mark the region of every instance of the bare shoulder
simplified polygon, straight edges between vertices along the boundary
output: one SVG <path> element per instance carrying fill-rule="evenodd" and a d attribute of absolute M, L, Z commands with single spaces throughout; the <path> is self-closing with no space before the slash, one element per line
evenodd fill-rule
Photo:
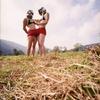
<path fill-rule="evenodd" d="M 23 25 L 27 25 L 27 18 L 24 18 L 23 21 Z"/>
<path fill-rule="evenodd" d="M 48 12 L 47 12 L 46 17 L 48 21 L 50 17 L 50 16 Z"/>
<path fill-rule="evenodd" d="M 44 17 L 47 19 L 49 19 L 49 13 L 47 12 Z"/>
<path fill-rule="evenodd" d="M 45 14 L 49 17 L 50 14 L 48 12 Z"/>
<path fill-rule="evenodd" d="M 27 21 L 27 18 L 24 18 L 23 21 Z"/>

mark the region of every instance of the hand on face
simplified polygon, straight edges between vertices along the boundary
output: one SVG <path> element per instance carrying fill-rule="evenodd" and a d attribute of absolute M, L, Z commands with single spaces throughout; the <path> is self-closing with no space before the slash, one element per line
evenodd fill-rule
<path fill-rule="evenodd" d="M 32 19 L 33 15 L 29 14 L 28 13 L 27 18 Z"/>
<path fill-rule="evenodd" d="M 32 18 L 34 14 L 32 10 L 28 10 L 27 13 L 27 18 L 32 19 Z"/>
<path fill-rule="evenodd" d="M 44 15 L 46 13 L 46 9 L 43 7 L 41 7 L 38 11 L 40 15 Z"/>

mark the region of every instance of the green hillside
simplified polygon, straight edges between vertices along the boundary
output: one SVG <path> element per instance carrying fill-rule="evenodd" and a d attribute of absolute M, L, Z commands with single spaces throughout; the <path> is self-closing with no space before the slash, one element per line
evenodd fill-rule
<path fill-rule="evenodd" d="M 93 60 L 89 59 L 89 57 L 87 53 L 81 52 L 68 52 L 64 53 L 49 53 L 43 58 L 39 56 L 32 57 L 22 56 L 0 56 L 0 100 L 99 100 L 100 94 L 100 60 Z"/>

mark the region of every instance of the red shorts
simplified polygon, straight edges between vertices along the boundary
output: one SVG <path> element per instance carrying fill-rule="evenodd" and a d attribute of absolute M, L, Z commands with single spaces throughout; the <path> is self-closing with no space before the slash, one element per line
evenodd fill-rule
<path fill-rule="evenodd" d="M 28 36 L 36 36 L 36 38 L 39 34 L 37 30 L 37 29 L 33 30 L 29 30 L 28 32 Z"/>
<path fill-rule="evenodd" d="M 44 28 L 39 28 L 38 31 L 39 34 L 43 34 L 46 35 L 46 29 Z"/>

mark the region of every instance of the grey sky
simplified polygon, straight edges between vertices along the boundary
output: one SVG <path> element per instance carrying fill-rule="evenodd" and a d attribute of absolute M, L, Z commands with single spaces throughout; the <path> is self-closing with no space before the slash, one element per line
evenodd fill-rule
<path fill-rule="evenodd" d="M 27 36 L 25 32 L 23 31 L 22 26 L 23 19 L 26 17 L 26 12 L 28 9 L 32 9 L 34 12 L 34 18 L 40 18 L 37 11 L 42 6 L 44 6 L 50 14 L 50 19 L 47 26 L 46 25 L 47 33 L 45 44 L 45 46 L 49 48 L 53 48 L 55 46 L 65 46 L 69 49 L 74 47 L 72 46 L 76 43 L 87 44 L 98 42 L 100 42 L 100 10 L 99 3 L 100 5 L 100 0 L 53 0 L 55 1 L 49 0 L 1 0 L 1 20 L 2 25 L 1 30 L 1 38 L 19 43 L 23 45 L 27 46 Z"/>

